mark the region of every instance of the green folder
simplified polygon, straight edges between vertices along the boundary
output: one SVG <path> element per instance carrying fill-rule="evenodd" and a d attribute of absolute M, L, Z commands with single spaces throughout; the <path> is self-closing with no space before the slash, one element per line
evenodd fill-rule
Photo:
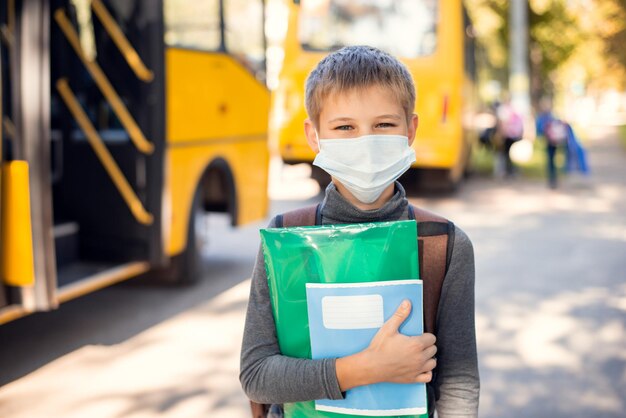
<path fill-rule="evenodd" d="M 405 221 L 319 226 L 261 229 L 261 236 L 272 306 L 279 346 L 283 355 L 300 358 L 311 358 L 305 283 L 351 283 L 394 280 L 419 279 L 417 239 L 417 226 L 414 220 Z M 284 404 L 286 418 L 333 417 L 356 417 L 356 415 L 345 415 L 315 410 L 314 401 Z M 427 414 L 408 416 L 427 418 Z"/>

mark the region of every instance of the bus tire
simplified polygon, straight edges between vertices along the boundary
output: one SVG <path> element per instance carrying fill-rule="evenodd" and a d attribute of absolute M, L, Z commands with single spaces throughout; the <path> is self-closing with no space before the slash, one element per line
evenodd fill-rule
<path fill-rule="evenodd" d="M 198 282 L 202 274 L 202 257 L 201 250 L 202 246 L 199 241 L 197 225 L 200 216 L 203 216 L 204 208 L 201 201 L 202 191 L 199 186 L 195 192 L 189 217 L 187 233 L 187 244 L 184 250 L 171 258 L 168 266 L 156 272 L 156 278 L 158 282 L 170 285 L 187 286 L 192 285 Z"/>
<path fill-rule="evenodd" d="M 450 194 L 455 193 L 458 191 L 464 179 L 463 170 L 456 174 L 451 170 L 446 170 L 446 174 L 442 180 L 440 188 L 441 192 Z"/>
<path fill-rule="evenodd" d="M 329 174 L 319 167 L 311 164 L 311 178 L 317 182 L 322 193 L 331 182 L 331 178 Z"/>
<path fill-rule="evenodd" d="M 417 174 L 418 176 L 418 188 L 423 191 L 431 193 L 443 193 L 450 194 L 458 191 L 460 185 L 463 179 L 462 173 L 456 175 L 451 169 L 420 169 Z"/>

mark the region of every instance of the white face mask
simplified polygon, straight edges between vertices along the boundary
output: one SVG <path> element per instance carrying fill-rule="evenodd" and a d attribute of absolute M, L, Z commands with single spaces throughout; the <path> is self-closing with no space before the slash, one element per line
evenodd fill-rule
<path fill-rule="evenodd" d="M 351 139 L 318 139 L 320 150 L 313 163 L 341 182 L 356 199 L 363 203 L 370 204 L 376 201 L 387 187 L 407 171 L 416 159 L 414 150 L 409 146 L 408 137 L 399 135 L 369 135 Z"/>

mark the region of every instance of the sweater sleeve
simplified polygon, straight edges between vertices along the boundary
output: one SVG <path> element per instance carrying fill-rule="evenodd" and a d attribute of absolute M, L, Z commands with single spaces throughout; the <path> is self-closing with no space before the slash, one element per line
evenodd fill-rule
<path fill-rule="evenodd" d="M 240 379 L 242 386 L 249 399 L 259 403 L 276 404 L 324 399 L 343 399 L 336 376 L 335 359 L 330 358 L 319 360 L 292 358 L 281 354 L 277 339 L 269 292 L 269 288 L 265 269 L 263 252 L 259 250 L 252 275 L 250 295 L 248 304 L 241 352 Z M 274 219 L 269 226 L 275 226 Z"/>
<path fill-rule="evenodd" d="M 474 291 L 475 271 L 473 246 L 467 235 L 456 227 L 453 252 L 449 269 L 443 285 L 438 312 L 437 325 L 437 364 L 437 379 L 435 383 L 436 408 L 439 418 L 461 417 L 474 418 L 478 415 L 479 380 L 475 331 L 474 302 Z"/>

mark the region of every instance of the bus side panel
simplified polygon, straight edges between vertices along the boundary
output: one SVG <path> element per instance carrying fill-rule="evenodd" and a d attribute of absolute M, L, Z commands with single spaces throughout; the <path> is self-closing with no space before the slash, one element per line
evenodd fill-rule
<path fill-rule="evenodd" d="M 248 136 L 267 135 L 269 94 L 265 86 L 261 84 L 247 71 L 232 58 L 224 54 L 169 48 L 166 53 L 167 71 L 167 136 L 170 144 L 174 144 L 220 138 L 238 138 Z"/>
<path fill-rule="evenodd" d="M 304 132 L 304 120 L 308 117 L 304 104 L 304 86 L 306 77 L 318 61 L 324 58 L 323 54 L 302 53 L 302 58 L 297 65 L 285 63 L 281 75 L 281 82 L 274 94 L 273 118 L 278 121 L 279 128 L 278 133 L 278 141 L 281 155 L 284 161 L 291 162 L 313 161 L 315 154 L 308 145 Z"/>
<path fill-rule="evenodd" d="M 314 159 L 315 155 L 308 145 L 304 133 L 303 121 L 308 117 L 304 105 L 304 87 L 306 78 L 313 67 L 327 54 L 303 51 L 298 38 L 298 14 L 300 6 L 293 2 L 289 2 L 289 19 L 287 32 L 284 43 L 284 60 L 279 78 L 280 82 L 274 93 L 272 112 L 272 117 L 277 123 L 277 137 L 280 154 L 283 160 L 289 162 L 310 162 Z"/>
<path fill-rule="evenodd" d="M 267 141 L 269 94 L 265 87 L 232 58 L 226 55 L 171 48 L 166 51 L 168 167 L 171 214 L 171 236 L 166 246 L 168 254 L 173 255 L 181 252 L 186 246 L 188 219 L 194 193 L 204 171 L 217 158 L 224 160 L 232 171 L 236 196 L 237 217 L 233 222 L 238 225 L 261 219 L 266 215 L 268 206 L 267 187 L 269 156 Z"/>
<path fill-rule="evenodd" d="M 450 169 L 457 172 L 461 167 L 464 153 L 463 110 L 465 106 L 464 84 L 463 47 L 464 28 L 462 20 L 462 8 L 461 1 L 439 1 L 438 45 L 436 53 L 432 56 L 414 60 L 405 61 L 415 79 L 417 91 L 416 112 L 419 116 L 419 126 L 414 144 L 417 158 L 415 166 L 421 168 Z"/>
<path fill-rule="evenodd" d="M 435 55 L 413 59 L 402 59 L 414 77 L 417 91 L 416 112 L 419 116 L 419 125 L 416 139 L 413 146 L 416 150 L 417 160 L 413 167 L 426 168 L 437 168 L 458 170 L 462 164 L 465 146 L 463 123 L 463 111 L 467 97 L 464 92 L 463 57 L 463 46 L 464 30 L 461 1 L 439 1 L 438 47 Z M 283 160 L 290 162 L 312 161 L 315 155 L 308 145 L 304 136 L 303 123 L 307 116 L 304 106 L 304 86 L 307 75 L 326 54 L 322 53 L 304 51 L 298 41 L 298 6 L 291 5 L 289 27 L 285 42 L 285 59 L 280 78 L 281 83 L 275 94 L 273 105 L 273 117 L 277 120 L 279 149 Z"/>

